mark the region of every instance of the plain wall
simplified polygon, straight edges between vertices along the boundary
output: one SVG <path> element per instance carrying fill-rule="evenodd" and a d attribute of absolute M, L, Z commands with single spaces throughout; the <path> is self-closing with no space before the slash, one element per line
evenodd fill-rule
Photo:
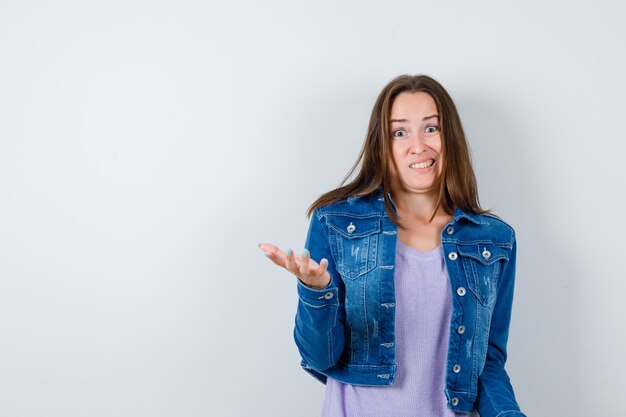
<path fill-rule="evenodd" d="M 306 208 L 320 194 L 337 186 L 354 162 L 362 144 L 371 108 L 380 89 L 396 75 L 426 73 L 441 81 L 456 101 L 471 145 L 482 201 L 515 227 L 518 239 L 518 269 L 507 365 L 521 408 L 531 416 L 622 416 L 625 335 L 624 222 L 625 140 L 623 131 L 626 64 L 623 23 L 626 7 L 619 1 L 473 1 L 315 1 L 216 2 L 182 1 L 1 1 L 0 6 L 0 417 L 319 416 L 325 387 L 301 370 L 292 335 L 297 298 L 294 277 L 272 265 L 256 246 L 264 241 L 301 251 L 307 228 Z"/>

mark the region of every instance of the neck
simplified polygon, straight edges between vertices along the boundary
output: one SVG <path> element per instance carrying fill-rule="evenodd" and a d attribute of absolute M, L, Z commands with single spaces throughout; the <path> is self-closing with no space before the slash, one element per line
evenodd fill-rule
<path fill-rule="evenodd" d="M 434 213 L 437 202 L 435 194 L 429 193 L 420 193 L 400 191 L 394 188 L 392 191 L 392 198 L 400 216 L 403 217 L 409 217 L 413 219 L 422 221 L 425 225 L 430 220 Z M 437 215 L 444 214 L 441 206 L 437 211 Z"/>

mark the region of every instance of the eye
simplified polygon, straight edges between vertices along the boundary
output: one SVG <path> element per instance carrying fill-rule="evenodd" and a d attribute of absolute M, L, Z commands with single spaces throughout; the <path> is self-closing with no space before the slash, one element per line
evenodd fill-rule
<path fill-rule="evenodd" d="M 428 125 L 425 130 L 425 134 L 426 133 L 432 134 L 435 133 L 439 131 L 439 126 L 435 125 Z"/>
<path fill-rule="evenodd" d="M 392 132 L 392 136 L 395 137 L 403 137 L 407 135 L 406 131 L 403 129 L 397 129 Z"/>

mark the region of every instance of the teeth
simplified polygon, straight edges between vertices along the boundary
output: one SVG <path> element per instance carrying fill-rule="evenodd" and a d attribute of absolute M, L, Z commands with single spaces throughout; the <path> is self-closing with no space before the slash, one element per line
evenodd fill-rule
<path fill-rule="evenodd" d="M 429 160 L 423 162 L 410 165 L 410 168 L 426 168 L 431 166 L 434 162 L 434 160 Z"/>

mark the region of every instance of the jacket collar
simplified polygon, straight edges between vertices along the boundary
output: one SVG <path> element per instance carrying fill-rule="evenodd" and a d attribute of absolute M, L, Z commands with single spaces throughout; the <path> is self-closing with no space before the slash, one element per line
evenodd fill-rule
<path fill-rule="evenodd" d="M 457 207 L 455 209 L 454 216 L 454 220 L 457 222 L 462 218 L 466 219 L 476 224 L 487 224 L 487 222 L 483 219 L 481 215 L 477 214 L 468 213 Z"/>

